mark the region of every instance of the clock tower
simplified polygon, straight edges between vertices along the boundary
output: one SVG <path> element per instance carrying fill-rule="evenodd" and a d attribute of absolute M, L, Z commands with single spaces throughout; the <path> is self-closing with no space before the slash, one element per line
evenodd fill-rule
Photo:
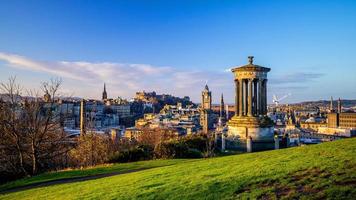
<path fill-rule="evenodd" d="M 212 127 L 212 121 L 213 123 L 212 117 L 211 104 L 212 102 L 211 91 L 209 91 L 208 85 L 205 85 L 205 87 L 203 91 L 202 92 L 202 96 L 200 115 L 200 124 L 204 133 L 207 134 L 210 128 L 211 129 Z"/>
<path fill-rule="evenodd" d="M 205 87 L 203 91 L 202 92 L 202 106 L 201 104 L 202 109 L 210 110 L 211 108 L 212 99 L 211 96 L 211 91 L 209 91 L 208 85 L 205 85 Z"/>

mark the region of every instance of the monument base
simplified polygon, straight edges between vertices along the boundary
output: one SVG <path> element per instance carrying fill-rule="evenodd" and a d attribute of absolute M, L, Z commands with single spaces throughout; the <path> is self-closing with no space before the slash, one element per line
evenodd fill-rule
<path fill-rule="evenodd" d="M 274 133 L 274 126 L 262 127 L 258 117 L 245 117 L 247 116 L 242 117 L 234 116 L 228 123 L 228 128 L 227 137 L 225 138 L 226 144 L 226 149 L 238 150 L 243 151 L 255 151 L 270 150 L 275 148 Z"/>

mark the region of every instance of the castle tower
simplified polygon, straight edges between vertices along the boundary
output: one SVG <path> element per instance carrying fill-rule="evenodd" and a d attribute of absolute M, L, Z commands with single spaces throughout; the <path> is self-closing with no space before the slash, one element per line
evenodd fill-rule
<path fill-rule="evenodd" d="M 102 95 L 102 100 L 106 100 L 107 98 L 106 85 L 104 82 L 104 89 Z"/>
<path fill-rule="evenodd" d="M 248 58 L 249 64 L 242 66 L 233 68 L 232 71 L 235 78 L 235 114 L 228 123 L 228 137 L 235 138 L 239 138 L 234 141 L 236 148 L 255 151 L 255 150 L 274 149 L 274 132 L 273 125 L 267 115 L 267 73 L 271 70 L 268 68 L 253 64 L 253 56 L 249 56 Z"/>
<path fill-rule="evenodd" d="M 80 133 L 81 135 L 85 134 L 86 126 L 86 110 L 85 112 L 86 107 L 85 105 L 86 103 L 84 99 L 81 100 L 80 109 Z"/>

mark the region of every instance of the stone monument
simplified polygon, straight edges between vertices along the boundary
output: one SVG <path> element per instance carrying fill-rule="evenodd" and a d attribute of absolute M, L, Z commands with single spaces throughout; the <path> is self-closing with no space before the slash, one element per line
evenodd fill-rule
<path fill-rule="evenodd" d="M 248 56 L 249 64 L 242 66 L 233 68 L 232 71 L 234 75 L 235 87 L 235 114 L 228 123 L 228 132 L 226 140 L 226 148 L 248 151 L 248 152 L 261 150 L 274 149 L 274 129 L 272 121 L 267 116 L 267 73 L 271 70 L 268 68 L 253 64 L 253 56 Z"/>

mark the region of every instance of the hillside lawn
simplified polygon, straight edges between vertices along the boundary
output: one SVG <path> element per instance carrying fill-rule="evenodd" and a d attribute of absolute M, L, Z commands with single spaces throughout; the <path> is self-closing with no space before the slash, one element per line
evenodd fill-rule
<path fill-rule="evenodd" d="M 285 149 L 205 159 L 189 160 L 173 160 L 171 164 L 163 163 L 171 161 L 147 161 L 153 166 L 156 162 L 165 166 L 88 181 L 64 184 L 32 189 L 0 195 L 0 199 L 248 199 L 284 199 L 356 199 L 356 138 L 309 146 L 297 147 Z M 137 162 L 123 165 L 137 165 Z"/>
<path fill-rule="evenodd" d="M 70 169 L 54 172 L 50 172 L 41 174 L 36 176 L 25 178 L 15 181 L 10 182 L 2 185 L 0 185 L 0 192 L 17 187 L 21 187 L 36 183 L 39 183 L 56 180 L 70 178 L 83 177 L 96 175 L 114 173 L 112 172 L 124 173 L 129 171 L 138 170 L 150 169 L 152 168 L 165 166 L 183 162 L 190 160 L 178 159 L 173 160 L 157 160 L 143 161 L 128 163 L 111 164 L 101 165 L 93 167 L 81 169 Z"/>

